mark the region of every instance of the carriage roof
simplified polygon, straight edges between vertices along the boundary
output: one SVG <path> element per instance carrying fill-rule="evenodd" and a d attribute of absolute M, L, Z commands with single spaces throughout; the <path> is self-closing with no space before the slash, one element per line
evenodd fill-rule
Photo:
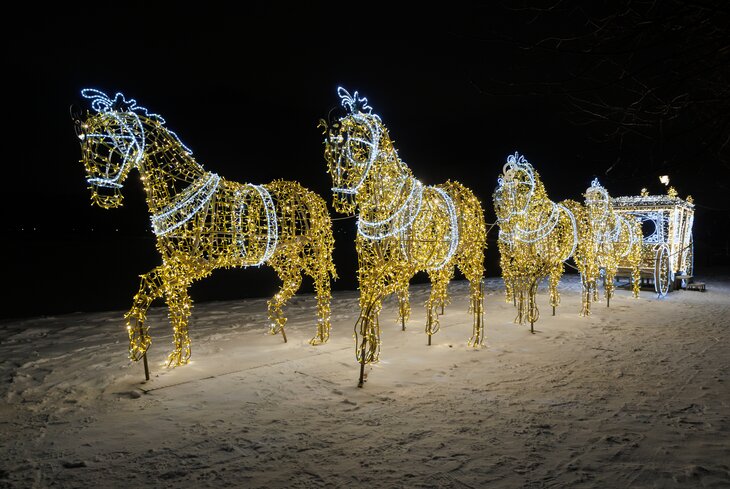
<path fill-rule="evenodd" d="M 645 211 L 666 211 L 679 210 L 694 211 L 694 204 L 689 197 L 686 201 L 677 196 L 665 195 L 642 195 L 638 196 L 625 196 L 612 198 L 614 209 L 620 212 Z"/>

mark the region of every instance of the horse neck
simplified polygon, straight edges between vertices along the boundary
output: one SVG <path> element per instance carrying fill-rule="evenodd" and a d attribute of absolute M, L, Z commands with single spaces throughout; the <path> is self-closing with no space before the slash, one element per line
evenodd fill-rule
<path fill-rule="evenodd" d="M 524 213 L 514 212 L 510 215 L 510 221 L 509 226 L 505 228 L 510 230 L 516 236 L 520 236 L 533 242 L 540 240 L 549 234 L 559 218 L 556 212 L 559 213 L 559 208 L 557 204 L 549 199 L 542 184 L 536 177 L 532 193 L 524 209 Z M 539 212 L 540 220 L 531 219 Z"/>
<path fill-rule="evenodd" d="M 380 153 L 373 165 L 360 190 L 357 194 L 356 201 L 359 213 L 366 209 L 370 210 L 377 209 L 378 217 L 382 218 L 387 217 L 398 210 L 403 202 L 403 192 L 410 192 L 414 180 L 411 170 L 399 158 L 388 137 L 384 134 L 380 148 Z"/>
<path fill-rule="evenodd" d="M 519 210 L 515 204 L 508 198 L 506 196 L 508 192 L 506 181 L 497 191 L 494 198 L 499 200 L 501 208 L 500 209 L 502 213 L 507 215 L 503 218 L 498 219 L 500 229 L 500 233 L 505 235 L 510 241 L 512 235 L 519 226 L 522 218 L 518 213 Z M 529 208 L 525 206 L 525 211 L 528 212 Z"/>
<path fill-rule="evenodd" d="M 606 212 L 604 220 L 606 233 L 611 236 L 614 236 L 617 231 L 617 227 L 621 225 L 619 218 L 615 213 L 612 206 L 610 204 L 606 206 Z"/>
<path fill-rule="evenodd" d="M 615 228 L 616 224 L 613 214 L 613 210 L 609 204 L 601 202 L 600 204 L 592 204 L 595 208 L 592 214 L 600 216 L 596 219 L 592 219 L 592 225 L 595 229 L 593 230 L 600 235 L 601 239 L 603 239 L 612 234 Z"/>
<path fill-rule="evenodd" d="M 192 185 L 200 181 L 207 173 L 204 169 L 183 146 L 177 138 L 159 122 L 146 119 L 144 123 L 145 135 L 145 153 L 139 169 L 146 193 L 148 206 L 151 212 L 159 211 L 172 201 L 176 196 Z"/>
<path fill-rule="evenodd" d="M 537 211 L 539 206 L 540 207 L 544 206 L 551 209 L 555 206 L 555 203 L 549 199 L 542 182 L 535 178 L 535 184 L 532 190 L 532 193 L 526 205 L 526 215 L 530 215 Z"/>

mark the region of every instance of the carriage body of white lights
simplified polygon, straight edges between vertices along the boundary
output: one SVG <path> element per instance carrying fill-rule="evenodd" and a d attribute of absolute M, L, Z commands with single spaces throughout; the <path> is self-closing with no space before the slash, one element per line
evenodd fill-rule
<path fill-rule="evenodd" d="M 643 236 L 643 248 L 641 270 L 641 277 L 653 280 L 657 294 L 663 297 L 670 291 L 674 283 L 674 276 L 680 274 L 691 277 L 694 271 L 694 250 L 693 239 L 694 203 L 692 198 L 681 199 L 673 188 L 669 187 L 667 195 L 646 195 L 617 197 L 612 199 L 613 205 L 617 212 L 629 219 L 635 219 L 641 221 Z M 625 272 L 624 263 L 619 270 Z"/>

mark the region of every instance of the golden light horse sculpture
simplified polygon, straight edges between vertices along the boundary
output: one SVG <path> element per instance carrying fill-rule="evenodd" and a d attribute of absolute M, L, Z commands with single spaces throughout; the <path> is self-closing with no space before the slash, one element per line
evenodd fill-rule
<path fill-rule="evenodd" d="M 126 316 L 129 339 L 129 356 L 133 360 L 145 359 L 145 372 L 148 378 L 146 352 L 152 343 L 145 317 L 151 303 L 164 295 L 174 333 L 174 347 L 167 360 L 168 367 L 188 363 L 191 353 L 188 324 L 192 303 L 187 290 L 193 281 L 206 277 L 216 268 L 271 265 L 283 282 L 281 289 L 268 303 L 271 334 L 281 333 L 285 341 L 285 318 L 282 308 L 300 287 L 303 273 L 313 278 L 317 299 L 317 328 L 311 344 L 327 342 L 330 330 L 330 279 L 336 277 L 332 256 L 334 242 L 329 214 L 323 199 L 295 182 L 279 180 L 263 185 L 230 181 L 204 169 L 159 115 L 150 113 L 119 93 L 112 99 L 99 90 L 85 89 L 81 95 L 90 100 L 93 111 L 83 121 L 80 113 L 74 113 L 75 127 L 81 144 L 82 158 L 91 192 L 92 203 L 107 209 L 122 206 L 121 186 L 132 170 L 137 170 L 143 183 L 153 231 L 157 238 L 156 247 L 162 257 L 162 264 L 142 276 L 139 289 Z"/>
<path fill-rule="evenodd" d="M 595 178 L 584 194 L 584 206 L 574 202 L 566 204 L 573 212 L 579 224 L 579 242 L 575 253 L 574 260 L 581 274 L 582 292 L 582 304 L 581 315 L 586 316 L 591 314 L 591 303 L 598 300 L 597 286 L 600 276 L 604 277 L 604 294 L 608 307 L 615 291 L 615 277 L 621 262 L 626 263 L 631 269 L 632 290 L 634 297 L 638 297 L 640 284 L 640 265 L 642 257 L 642 236 L 640 223 L 634 219 L 629 219 L 615 212 L 608 192 Z"/>
<path fill-rule="evenodd" d="M 366 99 L 339 88 L 338 93 L 346 113 L 335 122 L 321 121 L 326 134 L 324 155 L 333 181 L 334 207 L 338 212 L 357 215 L 357 230 L 356 246 L 359 262 L 360 316 L 355 325 L 356 360 L 361 364 L 359 386 L 364 383 L 364 365 L 378 361 L 381 347 L 379 317 L 383 299 L 394 292 L 398 295 L 400 320 L 404 330 L 410 311 L 408 288 L 410 278 L 419 271 L 427 271 L 432 285 L 431 294 L 426 303 L 426 332 L 430 346 L 432 337 L 439 329 L 438 309 L 448 303 L 447 288 L 457 265 L 470 283 L 470 310 L 473 315 L 473 329 L 469 345 L 479 347 L 484 342 L 483 319 L 483 292 L 481 283 L 484 271 L 483 261 L 486 244 L 486 228 L 481 204 L 470 190 L 457 182 L 448 181 L 436 186 L 424 186 L 400 158 L 381 119 L 371 111 Z"/>
<path fill-rule="evenodd" d="M 578 228 L 574 215 L 564 204 L 551 202 L 548 197 L 538 174 L 524 156 L 515 153 L 508 158 L 493 196 L 495 209 L 500 229 L 498 243 L 502 273 L 506 289 L 506 301 L 514 303 L 517 308 L 516 323 L 523 324 L 528 321 L 534 334 L 534 324 L 540 318 L 536 301 L 537 288 L 540 281 L 549 276 L 550 303 L 554 313 L 561 300 L 557 288 L 564 269 L 564 262 L 574 254 L 578 240 Z"/>

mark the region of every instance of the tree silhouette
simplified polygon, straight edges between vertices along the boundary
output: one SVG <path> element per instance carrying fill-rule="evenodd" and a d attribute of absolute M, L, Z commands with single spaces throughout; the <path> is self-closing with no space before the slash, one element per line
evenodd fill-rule
<path fill-rule="evenodd" d="M 515 16 L 508 29 L 491 27 L 493 37 L 521 51 L 520 56 L 542 71 L 532 70 L 530 77 L 506 77 L 502 74 L 474 81 L 485 92 L 500 95 L 545 95 L 566 97 L 569 119 L 578 124 L 592 126 L 592 135 L 600 141 L 609 143 L 613 149 L 607 172 L 629 163 L 625 155 L 631 151 L 636 162 L 637 151 L 652 170 L 676 167 L 691 161 L 709 166 L 703 168 L 694 166 L 694 170 L 716 170 L 719 162 L 725 175 L 730 167 L 730 5 L 720 0 L 695 1 L 669 0 L 659 2 L 647 0 L 624 0 L 615 2 L 549 2 L 538 8 L 533 1 L 521 6 L 511 2 L 504 5 Z"/>

